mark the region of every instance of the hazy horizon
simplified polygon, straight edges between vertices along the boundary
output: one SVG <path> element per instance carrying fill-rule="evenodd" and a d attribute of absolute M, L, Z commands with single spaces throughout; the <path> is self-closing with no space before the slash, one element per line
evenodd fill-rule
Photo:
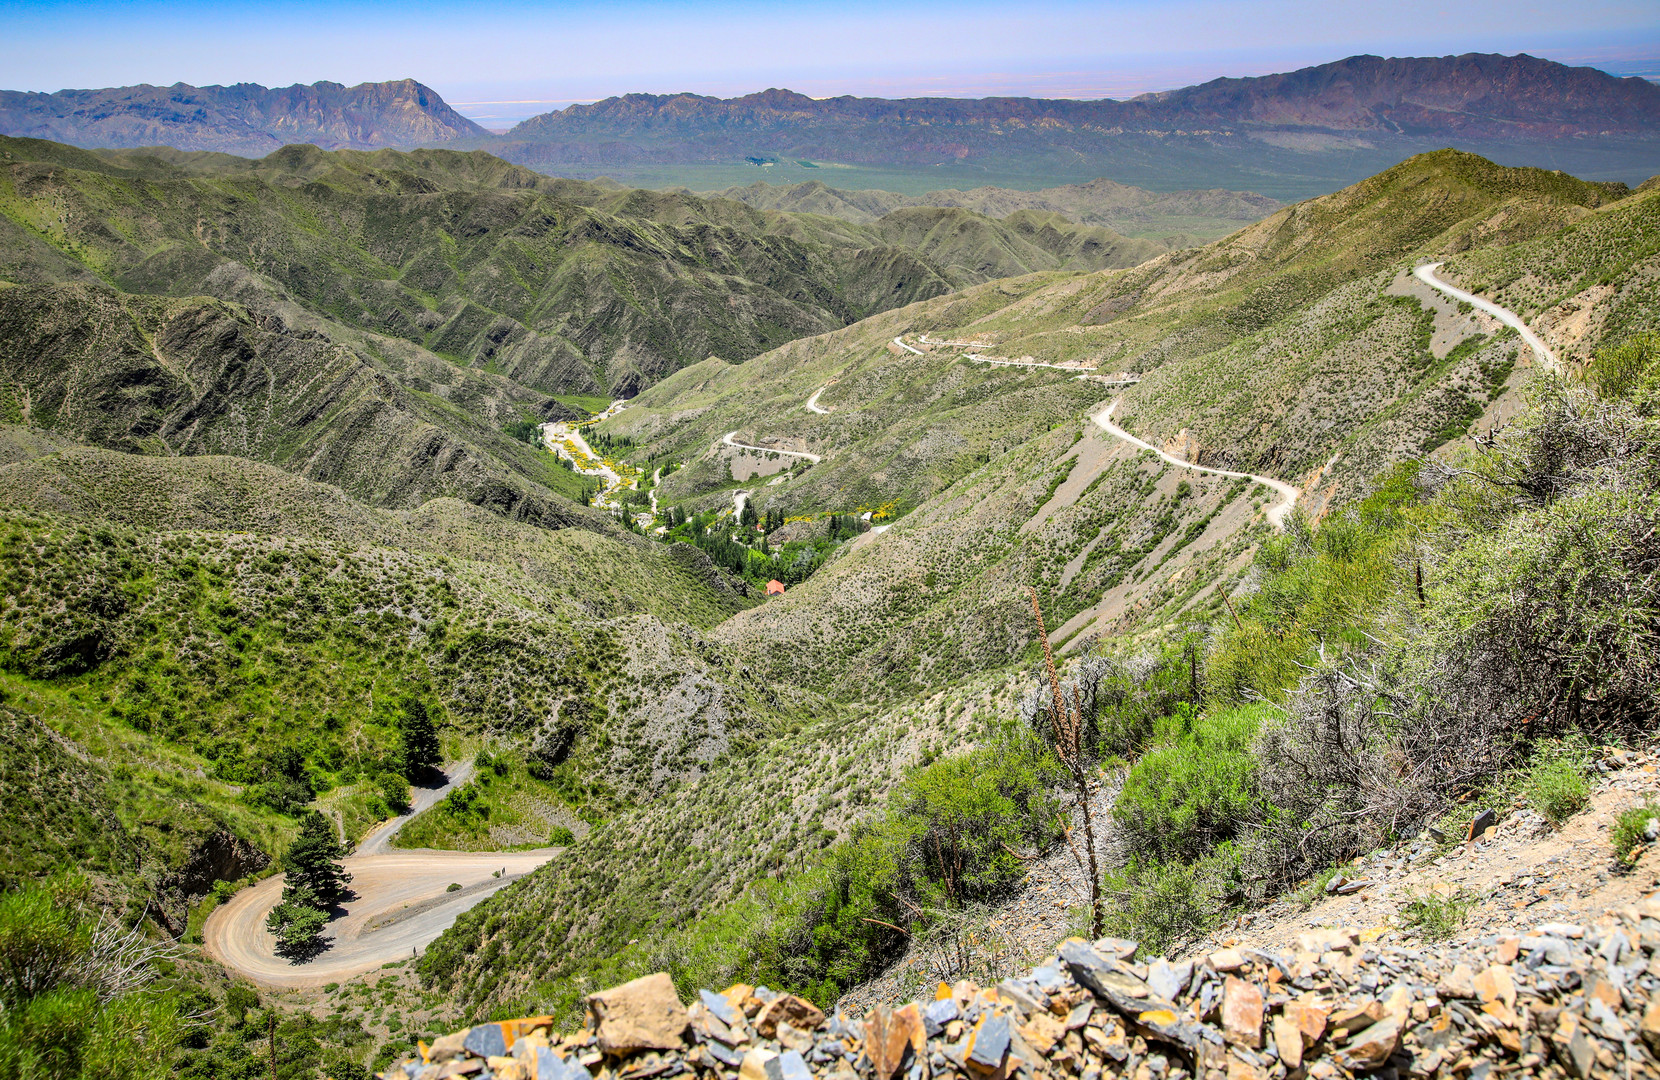
<path fill-rule="evenodd" d="M 692 92 L 727 98 L 779 85 L 811 96 L 1123 98 L 1207 81 L 1291 70 L 1362 53 L 1403 56 L 1522 52 L 1622 75 L 1660 76 L 1660 6 L 1621 0 L 1529 5 L 1479 0 L 1450 9 L 1438 0 L 1408 0 L 1386 8 L 1349 0 L 1298 0 L 1250 5 L 1209 0 L 1114 0 L 1096 5 L 1060 0 L 1024 5 L 1017 14 L 986 2 L 893 4 L 808 2 L 783 12 L 753 2 L 500 4 L 482 12 L 427 3 L 351 0 L 335 3 L 123 3 L 118 0 L 24 0 L 0 16 L 0 59 L 6 90 L 45 91 L 137 84 L 370 82 L 409 77 L 432 87 L 466 117 L 497 129 L 548 110 L 620 94 Z"/>

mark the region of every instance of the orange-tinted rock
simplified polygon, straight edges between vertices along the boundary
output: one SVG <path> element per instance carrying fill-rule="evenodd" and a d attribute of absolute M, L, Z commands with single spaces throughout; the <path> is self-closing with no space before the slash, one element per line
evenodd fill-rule
<path fill-rule="evenodd" d="M 1260 1048 L 1262 1044 L 1262 1030 L 1264 1007 L 1264 998 L 1261 990 L 1252 983 L 1230 976 L 1225 980 L 1221 1011 L 1224 1034 L 1228 1041 L 1252 1048 Z"/>

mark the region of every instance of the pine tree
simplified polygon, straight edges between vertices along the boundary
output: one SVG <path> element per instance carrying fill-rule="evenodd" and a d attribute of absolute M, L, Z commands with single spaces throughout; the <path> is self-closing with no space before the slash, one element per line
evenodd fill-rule
<path fill-rule="evenodd" d="M 412 697 L 404 703 L 403 715 L 399 724 L 402 743 L 402 763 L 405 776 L 413 782 L 419 782 L 443 763 L 435 726 L 423 701 Z"/>
<path fill-rule="evenodd" d="M 339 861 L 345 854 L 344 846 L 336 840 L 333 825 L 317 811 L 311 809 L 301 818 L 299 834 L 290 846 L 284 858 L 285 879 L 283 901 L 285 905 L 325 908 L 333 905 L 348 895 L 351 875 L 345 872 Z"/>

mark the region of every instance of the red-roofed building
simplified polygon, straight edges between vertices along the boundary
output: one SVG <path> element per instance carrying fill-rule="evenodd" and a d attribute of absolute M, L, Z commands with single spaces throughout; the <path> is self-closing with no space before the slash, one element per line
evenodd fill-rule
<path fill-rule="evenodd" d="M 781 595 L 785 592 L 785 586 L 779 581 L 775 579 L 768 582 L 766 586 L 766 596 Z"/>

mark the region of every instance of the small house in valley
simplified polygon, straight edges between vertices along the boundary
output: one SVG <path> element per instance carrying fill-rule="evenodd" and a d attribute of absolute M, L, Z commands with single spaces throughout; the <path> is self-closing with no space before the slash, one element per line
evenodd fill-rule
<path fill-rule="evenodd" d="M 785 591 L 785 586 L 780 581 L 773 579 L 768 582 L 766 586 L 766 596 L 782 595 Z"/>

